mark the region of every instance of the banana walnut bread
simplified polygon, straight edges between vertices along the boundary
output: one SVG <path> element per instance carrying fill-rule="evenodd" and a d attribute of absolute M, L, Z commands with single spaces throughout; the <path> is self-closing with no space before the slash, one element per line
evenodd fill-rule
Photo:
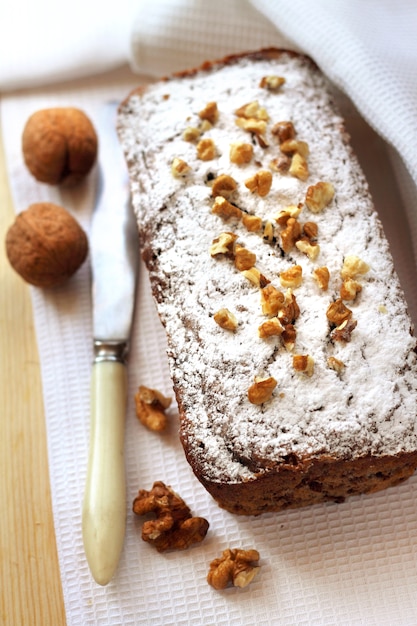
<path fill-rule="evenodd" d="M 411 476 L 417 465 L 417 388 L 416 341 L 389 247 L 363 175 L 323 74 L 309 58 L 289 51 L 271 49 L 229 57 L 134 90 L 119 107 L 118 132 L 129 169 L 134 209 L 137 217 L 143 259 L 147 267 L 157 310 L 167 334 L 169 363 L 180 414 L 180 438 L 192 470 L 220 506 L 234 513 L 249 515 L 327 501 L 341 502 L 349 495 L 373 492 L 396 484 Z"/>

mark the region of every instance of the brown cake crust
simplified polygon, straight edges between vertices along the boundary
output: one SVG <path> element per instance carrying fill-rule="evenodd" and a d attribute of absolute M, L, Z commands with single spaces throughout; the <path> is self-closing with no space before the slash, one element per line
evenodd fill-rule
<path fill-rule="evenodd" d="M 290 459 L 253 480 L 242 483 L 226 483 L 210 481 L 204 477 L 200 479 L 203 485 L 221 507 L 234 514 L 253 515 L 322 503 L 328 501 L 338 503 L 344 502 L 347 497 L 363 494 L 370 494 L 397 485 L 407 479 L 414 473 L 417 466 L 417 452 L 390 456 L 377 457 L 373 455 L 349 460 L 337 460 L 327 457 L 292 464 Z M 187 458 L 197 477 L 201 476 L 193 458 Z M 182 443 L 187 452 L 186 436 Z"/>
<path fill-rule="evenodd" d="M 312 59 L 296 53 L 271 48 L 228 57 L 164 79 L 154 86 L 138 88 L 120 105 L 119 133 L 131 175 L 134 206 L 137 213 L 142 250 L 158 312 L 167 332 L 168 354 L 180 418 L 180 437 L 188 461 L 196 476 L 222 508 L 237 514 L 252 515 L 328 501 L 340 502 L 350 495 L 370 493 L 392 486 L 411 476 L 417 466 L 416 405 L 417 395 L 416 341 L 410 335 L 411 322 L 383 231 L 341 119 L 326 88 L 326 83 Z M 234 220 L 224 220 L 211 214 L 210 173 L 230 173 L 224 158 L 227 142 L 220 148 L 220 163 L 191 162 L 192 179 L 172 182 L 167 174 L 172 156 L 192 155 L 181 136 L 181 114 L 184 128 L 204 103 L 219 95 L 221 119 L 211 134 L 220 145 L 223 136 L 235 132 L 226 123 L 228 100 L 238 91 L 241 105 L 264 96 L 257 86 L 241 87 L 251 70 L 260 66 L 259 72 L 290 73 L 295 86 L 281 110 L 292 112 L 310 147 L 310 180 L 296 182 L 281 174 L 275 177 L 272 190 L 278 208 L 297 202 L 311 184 L 331 177 L 336 186 L 335 207 L 319 216 L 306 216 L 317 222 L 322 251 L 317 264 L 292 249 L 288 254 L 278 245 L 270 252 Z M 321 296 L 305 277 L 306 295 L 294 289 L 309 332 L 297 321 L 297 342 L 316 353 L 313 377 L 291 371 L 291 357 L 279 342 L 239 335 L 260 322 L 255 307 L 258 295 L 230 270 L 230 259 L 212 260 L 207 253 L 214 236 L 223 231 L 234 231 L 248 248 L 255 250 L 260 264 L 275 285 L 280 268 L 299 262 L 306 277 L 319 265 L 329 265 L 331 289 Z M 375 267 L 360 287 L 360 297 L 351 305 L 358 328 L 341 343 L 333 339 L 324 315 L 327 306 L 338 299 L 341 277 L 336 278 L 345 258 L 357 247 Z M 255 406 L 248 403 L 246 389 L 262 367 L 265 374 L 276 375 L 279 384 L 270 401 Z M 243 174 L 233 169 L 240 186 L 233 203 L 249 214 L 261 207 L 263 222 L 270 218 L 273 201 L 256 200 L 241 187 L 250 172 Z M 221 301 L 231 302 L 241 317 L 239 331 L 233 338 L 210 322 Z M 346 360 L 346 373 L 330 372 L 325 362 L 329 355 Z M 265 167 L 266 156 L 275 146 L 257 146 L 252 135 L 258 162 Z M 225 67 L 236 82 L 223 86 L 219 77 Z M 272 112 L 275 104 L 268 94 L 266 108 Z M 303 125 L 310 113 L 313 121 Z M 172 114 L 172 126 L 165 120 Z M 208 82 L 217 79 L 213 89 Z"/>

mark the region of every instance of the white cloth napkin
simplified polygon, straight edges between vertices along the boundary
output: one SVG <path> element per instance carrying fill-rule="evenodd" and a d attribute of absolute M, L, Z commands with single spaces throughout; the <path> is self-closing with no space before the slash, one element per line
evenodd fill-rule
<path fill-rule="evenodd" d="M 400 486 L 371 496 L 354 498 L 341 505 L 330 504 L 253 518 L 235 517 L 219 509 L 191 473 L 178 440 L 176 407 L 170 411 L 171 427 L 165 436 L 148 432 L 135 418 L 133 396 L 139 384 L 154 386 L 169 396 L 172 392 L 165 354 L 165 339 L 153 305 L 145 272 L 142 268 L 129 371 L 129 404 L 126 425 L 126 462 L 128 489 L 126 542 L 120 565 L 113 581 L 104 589 L 93 583 L 83 554 L 80 515 L 87 461 L 90 366 L 92 361 L 90 278 L 88 261 L 67 285 L 51 293 L 31 288 L 43 383 L 54 519 L 68 625 L 187 625 L 329 625 L 404 626 L 417 623 L 415 592 L 417 585 L 417 526 L 415 510 L 416 476 Z M 130 28 L 120 26 L 115 12 L 114 29 L 101 30 L 101 15 L 74 4 L 73 10 L 90 21 L 76 46 L 83 54 L 74 61 L 70 46 L 60 46 L 57 37 L 55 55 L 46 55 L 41 38 L 33 45 L 37 13 L 32 13 L 32 30 L 28 28 L 26 57 L 20 49 L 21 75 L 9 87 L 22 89 L 2 94 L 1 115 L 10 184 L 17 212 L 34 201 L 53 200 L 69 208 L 88 232 L 95 191 L 95 171 L 81 188 L 63 191 L 35 182 L 23 165 L 20 146 L 21 131 L 28 115 L 39 108 L 57 105 L 79 105 L 94 119 L 103 100 L 124 98 L 132 87 L 146 79 L 123 70 L 86 80 L 27 89 L 22 87 L 99 71 L 118 64 L 129 55 L 134 71 L 157 75 L 194 65 L 207 58 L 262 46 L 283 44 L 282 33 L 312 54 L 338 86 L 353 99 L 365 117 L 400 151 L 404 160 L 368 127 L 347 100 L 338 96 L 388 234 L 413 317 L 417 321 L 415 250 L 416 188 L 412 177 L 415 152 L 408 136 L 415 111 L 414 74 L 417 44 L 407 23 L 416 17 L 413 2 L 400 1 L 390 17 L 390 2 L 311 2 L 212 1 L 157 0 L 136 5 L 130 53 L 126 44 Z M 187 551 L 160 555 L 140 539 L 141 522 L 129 510 L 138 488 L 150 488 L 154 480 L 163 480 L 181 494 L 196 515 L 206 516 L 211 525 L 206 542 Z M 227 547 L 255 547 L 261 554 L 261 573 L 246 590 L 213 591 L 205 581 L 209 563 Z M 390 91 L 398 92 L 401 81 L 399 117 L 395 117 Z M 27 60 L 42 54 L 49 61 L 41 67 Z M 369 67 L 361 68 L 365 50 L 369 50 Z M 88 69 L 79 66 L 84 53 L 91 63 Z M 109 13 L 103 8 L 103 21 L 110 23 Z M 97 51 L 107 47 L 106 56 L 97 57 Z M 87 31 L 95 44 L 88 46 Z M 68 16 L 68 25 L 73 25 L 73 14 Z M 61 26 L 62 37 L 70 30 Z M 56 24 L 51 13 L 49 26 Z"/>
<path fill-rule="evenodd" d="M 122 65 L 127 62 L 130 52 L 130 34 L 136 4 L 135 0 L 118 0 L 116 4 L 107 2 L 76 0 L 66 3 L 54 0 L 13 0 L 13 2 L 1 2 L 0 7 L 0 92 L 36 86 L 37 87 L 100 73 Z"/>

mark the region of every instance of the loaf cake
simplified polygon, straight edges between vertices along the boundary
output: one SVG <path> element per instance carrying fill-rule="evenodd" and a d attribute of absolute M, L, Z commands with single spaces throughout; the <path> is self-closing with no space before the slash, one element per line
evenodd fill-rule
<path fill-rule="evenodd" d="M 167 333 L 169 363 L 180 414 L 180 436 L 186 456 L 196 476 L 221 507 L 233 513 L 251 515 L 327 501 L 342 502 L 347 496 L 373 492 L 408 479 L 417 466 L 416 404 L 417 396 L 416 342 L 412 334 L 412 326 L 385 235 L 325 78 L 309 57 L 283 50 L 270 49 L 229 57 L 134 90 L 119 106 L 118 131 L 129 169 L 134 209 L 137 217 L 143 259 L 147 267 L 157 310 Z"/>

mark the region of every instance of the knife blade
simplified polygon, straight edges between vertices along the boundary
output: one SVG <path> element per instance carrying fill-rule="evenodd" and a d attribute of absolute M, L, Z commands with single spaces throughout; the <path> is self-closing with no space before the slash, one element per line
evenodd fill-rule
<path fill-rule="evenodd" d="M 90 247 L 92 274 L 93 340 L 94 355 L 91 378 L 90 442 L 86 482 L 82 514 L 82 531 L 85 554 L 94 580 L 101 585 L 107 585 L 117 568 L 123 547 L 126 521 L 126 489 L 124 459 L 125 418 L 127 403 L 127 361 L 135 301 L 139 252 L 137 228 L 131 205 L 127 169 L 116 132 L 116 103 L 106 103 L 95 121 L 99 139 L 98 187 L 96 204 L 91 222 Z"/>

